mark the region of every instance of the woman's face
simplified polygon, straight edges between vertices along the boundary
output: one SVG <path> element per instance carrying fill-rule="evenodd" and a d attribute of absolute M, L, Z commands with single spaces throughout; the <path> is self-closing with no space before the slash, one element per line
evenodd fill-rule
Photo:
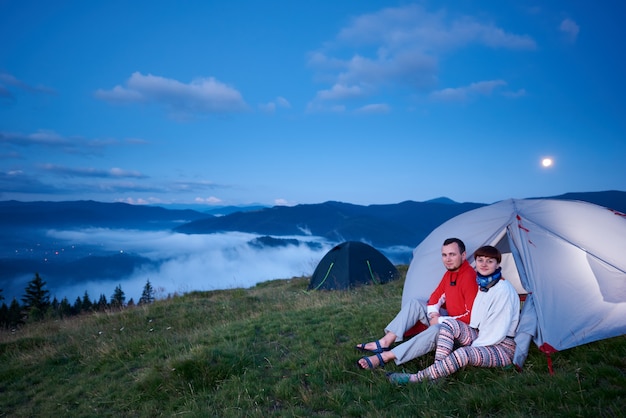
<path fill-rule="evenodd" d="M 479 256 L 475 259 L 476 265 L 476 269 L 481 275 L 485 276 L 489 276 L 493 274 L 499 266 L 499 264 L 495 258 L 487 257 L 483 256 Z"/>

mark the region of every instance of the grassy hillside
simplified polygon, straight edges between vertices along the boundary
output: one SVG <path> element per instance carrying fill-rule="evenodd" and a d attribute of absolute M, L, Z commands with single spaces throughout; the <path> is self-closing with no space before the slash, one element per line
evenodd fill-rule
<path fill-rule="evenodd" d="M 30 324 L 18 332 L 0 331 L 0 416 L 22 417 L 43 416 L 128 416 L 137 417 L 178 416 L 261 417 L 266 416 L 389 417 L 498 416 L 546 416 L 618 417 L 626 410 L 626 336 L 619 337 L 564 351 L 553 356 L 555 375 L 550 377 L 544 355 L 533 346 L 523 374 L 511 370 L 467 368 L 443 381 L 400 387 L 387 383 L 384 371 L 416 371 L 432 362 L 432 355 L 399 367 L 389 363 L 384 370 L 362 371 L 354 364 L 361 354 L 353 348 L 355 344 L 375 338 L 399 308 L 403 279 L 383 286 L 371 286 L 347 292 L 306 292 L 307 278 L 265 282 L 253 288 L 194 293 L 114 313 L 101 313 L 69 320 Z"/>

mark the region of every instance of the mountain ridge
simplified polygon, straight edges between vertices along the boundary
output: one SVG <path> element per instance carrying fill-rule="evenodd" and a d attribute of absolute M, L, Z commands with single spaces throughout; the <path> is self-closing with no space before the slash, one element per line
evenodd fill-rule
<path fill-rule="evenodd" d="M 460 203 L 443 197 L 424 202 L 406 201 L 394 204 L 376 204 L 365 206 L 333 201 L 316 204 L 305 204 L 289 207 L 279 206 L 248 212 L 238 212 L 219 217 L 200 219 L 175 227 L 174 231 L 189 234 L 200 234 L 235 231 L 245 232 L 267 235 L 302 235 L 305 231 L 311 235 L 323 237 L 329 240 L 338 242 L 352 240 L 367 242 L 376 247 L 387 247 L 396 245 L 414 247 L 426 237 L 431 231 L 444 222 L 462 213 L 488 205 L 489 204 L 468 202 Z M 611 208 L 622 212 L 626 211 L 626 192 L 618 191 L 570 193 L 541 199 L 581 200 Z"/>
<path fill-rule="evenodd" d="M 13 200 L 0 201 L 0 226 L 7 227 L 42 227 L 46 228 L 71 227 L 75 228 L 94 227 L 101 227 L 122 228 L 138 226 L 142 229 L 158 229 L 169 228 L 178 224 L 206 217 L 211 215 L 188 209 L 168 209 L 145 205 L 133 205 L 121 202 L 101 202 L 90 200 L 64 201 L 57 202 L 43 201 L 26 202 Z"/>
<path fill-rule="evenodd" d="M 396 204 L 373 205 L 365 206 L 333 201 L 329 201 L 319 204 L 303 204 L 290 207 L 278 206 L 251 212 L 239 212 L 224 216 L 197 220 L 175 227 L 174 231 L 189 234 L 196 234 L 237 231 L 268 235 L 311 235 L 323 237 L 329 240 L 338 242 L 350 240 L 365 241 L 379 247 L 385 247 L 395 245 L 412 245 L 422 239 L 437 225 L 450 218 L 466 211 L 481 207 L 485 204 L 464 203 L 448 204 L 406 201 Z"/>
<path fill-rule="evenodd" d="M 55 202 L 0 201 L 0 225 L 8 233 L 22 228 L 41 229 L 69 228 L 73 229 L 90 227 L 149 230 L 167 229 L 184 234 L 202 234 L 234 231 L 276 236 L 309 235 L 323 237 L 330 241 L 354 240 L 367 242 L 374 246 L 385 247 L 397 245 L 414 247 L 439 225 L 451 218 L 467 211 L 489 205 L 485 203 L 456 202 L 446 197 L 441 197 L 427 201 L 421 202 L 409 200 L 393 204 L 381 204 L 361 205 L 336 201 L 290 206 L 277 206 L 261 208 L 258 205 L 218 216 L 190 209 L 168 209 L 157 206 L 139 205 L 117 202 L 109 203 L 86 200 Z M 626 213 L 626 191 L 611 190 L 600 192 L 575 192 L 549 197 L 538 197 L 529 199 L 553 199 L 582 200 Z"/>

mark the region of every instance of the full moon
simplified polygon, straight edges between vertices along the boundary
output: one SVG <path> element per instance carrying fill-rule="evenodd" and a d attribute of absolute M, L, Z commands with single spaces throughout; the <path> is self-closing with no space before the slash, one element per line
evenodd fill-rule
<path fill-rule="evenodd" d="M 543 167 L 547 167 L 545 168 L 552 166 L 553 162 L 554 161 L 550 158 L 544 158 L 541 163 Z"/>

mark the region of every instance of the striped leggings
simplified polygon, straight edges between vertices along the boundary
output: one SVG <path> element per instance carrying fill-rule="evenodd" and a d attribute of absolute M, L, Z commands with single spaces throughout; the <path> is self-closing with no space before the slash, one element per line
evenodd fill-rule
<path fill-rule="evenodd" d="M 470 327 L 466 323 L 452 319 L 443 321 L 440 328 L 435 356 L 435 362 L 427 368 L 418 372 L 417 377 L 418 381 L 438 379 L 449 375 L 468 365 L 483 367 L 501 367 L 511 364 L 515 349 L 515 343 L 513 338 L 509 337 L 496 345 L 479 347 L 472 347 L 471 343 L 477 338 L 478 334 L 476 330 Z M 455 342 L 462 347 L 454 350 Z"/>

